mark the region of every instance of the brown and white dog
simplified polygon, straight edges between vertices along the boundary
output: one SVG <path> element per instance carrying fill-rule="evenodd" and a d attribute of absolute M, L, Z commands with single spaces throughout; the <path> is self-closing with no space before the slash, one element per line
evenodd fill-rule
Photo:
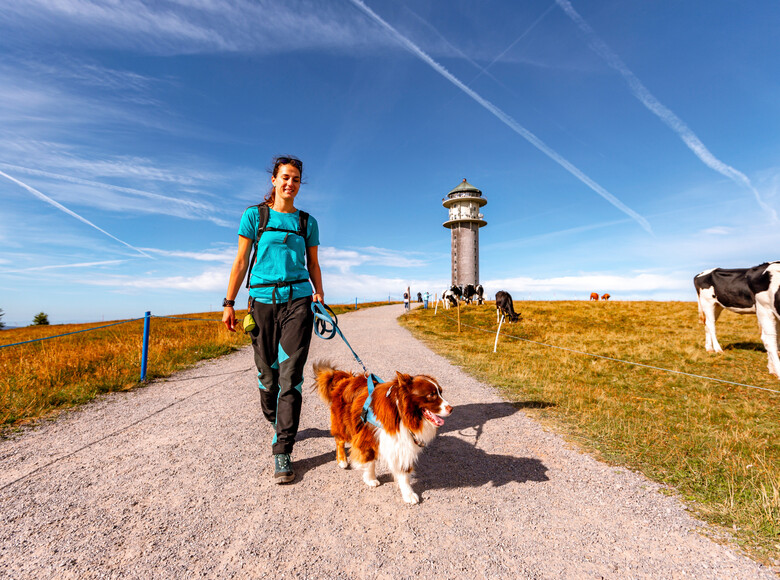
<path fill-rule="evenodd" d="M 333 368 L 328 362 L 318 362 L 313 365 L 315 380 L 314 388 L 331 409 L 331 433 L 336 440 L 338 466 L 345 469 L 349 466 L 345 448 L 345 443 L 350 443 L 350 461 L 363 467 L 363 481 L 370 487 L 379 486 L 375 470 L 376 459 L 381 459 L 392 473 L 401 490 L 403 500 L 410 504 L 417 504 L 420 498 L 411 488 L 410 477 L 421 450 L 436 437 L 438 427 L 444 424 L 443 418 L 451 414 L 452 408 L 442 395 L 442 389 L 435 379 L 426 375 L 412 376 L 398 372 L 392 381 L 376 385 L 372 395 L 371 408 L 380 426 L 363 421 L 361 416 L 368 393 L 366 376 L 354 374 Z"/>

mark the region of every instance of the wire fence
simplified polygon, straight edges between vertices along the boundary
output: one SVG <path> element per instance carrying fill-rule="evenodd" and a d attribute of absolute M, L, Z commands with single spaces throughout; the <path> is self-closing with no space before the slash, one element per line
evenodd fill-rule
<path fill-rule="evenodd" d="M 0 345 L 0 349 L 49 340 L 97 330 L 143 320 L 144 324 L 142 339 L 142 349 L 140 379 L 142 382 L 146 380 L 149 349 L 150 324 L 151 318 L 157 318 L 174 320 L 189 321 L 214 322 L 220 323 L 221 320 L 158 315 L 152 316 L 150 312 L 146 312 L 144 317 L 135 318 L 121 321 L 99 326 L 60 334 L 56 335 L 7 344 Z"/>
<path fill-rule="evenodd" d="M 95 327 L 73 331 L 65 333 L 7 344 L 0 345 L 0 349 L 12 347 L 65 337 L 72 335 L 89 332 L 110 327 L 126 324 L 143 320 L 144 324 L 142 343 L 142 349 L 140 379 L 142 382 L 146 380 L 147 372 L 147 365 L 149 350 L 150 322 L 152 318 L 186 321 L 221 323 L 222 321 L 218 319 L 208 319 L 179 316 L 151 315 L 151 312 L 146 312 L 144 316 L 116 322 Z M 376 300 L 360 299 L 356 297 L 353 308 L 357 311 L 359 303 L 376 302 Z M 353 302 L 348 302 L 344 306 L 351 306 Z"/>
<path fill-rule="evenodd" d="M 747 384 L 730 381 L 713 377 L 695 374 L 677 370 L 654 366 L 597 354 L 540 342 L 504 333 L 500 333 L 500 324 L 496 335 L 496 341 L 499 335 L 504 337 L 545 347 L 571 352 L 577 354 L 645 368 L 707 380 L 748 388 L 765 391 L 776 394 L 780 394 L 780 390 L 773 389 Z M 459 326 L 463 326 L 487 333 L 492 335 L 494 331 L 464 323 L 443 312 L 441 314 L 452 321 L 457 322 Z"/>
<path fill-rule="evenodd" d="M 134 318 L 136 319 L 131 319 L 91 328 L 74 331 L 57 335 L 13 343 L 10 344 L 0 345 L 0 349 L 15 346 L 57 338 L 96 330 L 142 320 L 144 318 Z"/>

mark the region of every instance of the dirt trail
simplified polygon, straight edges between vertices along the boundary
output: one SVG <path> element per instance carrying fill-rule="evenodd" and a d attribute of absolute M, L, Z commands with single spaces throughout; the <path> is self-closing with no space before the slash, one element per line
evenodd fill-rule
<path fill-rule="evenodd" d="M 278 486 L 271 481 L 270 429 L 262 418 L 249 349 L 211 362 L 133 392 L 112 395 L 0 442 L 0 578 L 191 578 L 197 576 L 228 578 L 417 578 L 776 578 L 768 569 L 699 534 L 699 526 L 676 499 L 660 494 L 657 485 L 627 470 L 608 466 L 569 448 L 561 438 L 547 432 L 495 393 L 413 339 L 395 320 L 404 307 L 391 306 L 360 311 L 339 317 L 342 329 L 367 366 L 381 377 L 390 377 L 395 370 L 436 375 L 455 409 L 433 444 L 424 451 L 413 485 L 423 503 L 407 507 L 386 470 L 379 469 L 380 488 L 365 487 L 358 471 L 337 469 L 326 409 L 316 396 L 306 390 L 300 435 L 293 458 L 298 477 L 292 485 Z M 341 339 L 326 341 L 314 337 L 310 361 L 326 357 L 345 369 L 360 370 Z"/>

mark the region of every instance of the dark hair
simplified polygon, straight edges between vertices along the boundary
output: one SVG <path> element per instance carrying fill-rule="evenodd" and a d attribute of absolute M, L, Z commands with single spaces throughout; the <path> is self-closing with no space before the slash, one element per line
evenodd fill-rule
<path fill-rule="evenodd" d="M 301 160 L 293 156 L 281 155 L 273 158 L 272 163 L 272 167 L 269 171 L 272 177 L 272 178 L 277 176 L 280 165 L 291 165 L 298 169 L 302 180 L 303 174 L 303 165 Z M 272 185 L 269 191 L 262 202 L 270 207 L 273 206 L 275 199 L 275 189 Z"/>

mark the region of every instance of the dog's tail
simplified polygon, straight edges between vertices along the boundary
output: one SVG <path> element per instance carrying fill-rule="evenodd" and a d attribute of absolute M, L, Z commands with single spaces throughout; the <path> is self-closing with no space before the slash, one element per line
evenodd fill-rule
<path fill-rule="evenodd" d="M 312 386 L 312 391 L 317 392 L 322 400 L 330 406 L 332 399 L 333 380 L 336 370 L 330 362 L 321 360 L 313 363 L 312 367 L 315 378 L 315 382 Z"/>

